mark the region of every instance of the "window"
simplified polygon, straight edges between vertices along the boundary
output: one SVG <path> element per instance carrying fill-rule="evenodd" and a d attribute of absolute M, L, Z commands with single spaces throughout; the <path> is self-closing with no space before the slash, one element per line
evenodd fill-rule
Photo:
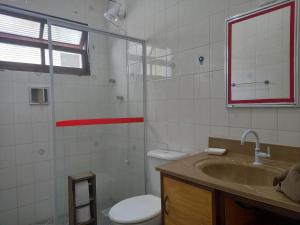
<path fill-rule="evenodd" d="M 45 20 L 12 13 L 0 10 L 0 69 L 7 69 L 23 71 L 49 72 L 49 61 L 48 38 L 48 26 Z M 54 72 L 57 73 L 69 74 L 88 75 L 89 73 L 88 50 L 87 46 L 88 38 L 87 32 L 54 25 L 51 27 L 53 46 L 53 58 Z"/>
<path fill-rule="evenodd" d="M 24 46 L 12 44 L 0 43 L 0 50 L 1 52 L 0 57 L 0 61 L 6 62 L 23 63 L 41 65 L 41 52 L 40 48 Z"/>
<path fill-rule="evenodd" d="M 63 67 L 78 68 L 82 68 L 82 58 L 81 54 L 68 52 L 53 50 L 53 65 L 56 66 L 60 67 L 65 66 Z M 49 51 L 47 48 L 45 51 L 45 64 L 48 65 L 49 65 Z"/>

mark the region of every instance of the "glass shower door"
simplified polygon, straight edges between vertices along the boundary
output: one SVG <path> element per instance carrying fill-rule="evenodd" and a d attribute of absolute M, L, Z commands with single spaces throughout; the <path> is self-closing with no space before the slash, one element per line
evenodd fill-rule
<path fill-rule="evenodd" d="M 88 56 L 82 64 L 76 64 L 76 58 L 54 49 L 52 53 L 53 61 L 53 74 L 54 112 L 55 126 L 54 130 L 55 206 L 57 224 L 68 224 L 68 176 L 81 174 L 90 171 L 96 174 L 97 192 L 98 224 L 108 224 L 106 215 L 110 207 L 119 201 L 129 197 L 145 193 L 144 160 L 144 117 L 143 113 L 144 101 L 142 44 L 111 36 L 98 32 L 89 31 L 83 27 L 76 28 L 87 36 L 86 51 Z M 61 71 L 56 67 L 66 62 L 70 65 L 78 65 L 79 69 L 84 65 L 89 67 L 84 73 L 71 73 L 71 70 Z M 55 37 L 55 28 L 52 34 L 53 44 Z"/>

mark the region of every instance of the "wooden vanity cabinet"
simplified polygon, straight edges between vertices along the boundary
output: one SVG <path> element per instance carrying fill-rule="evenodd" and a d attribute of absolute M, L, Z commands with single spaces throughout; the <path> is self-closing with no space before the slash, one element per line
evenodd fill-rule
<path fill-rule="evenodd" d="M 222 219 L 224 225 L 254 225 L 255 223 L 255 214 L 251 207 L 247 209 L 247 206 L 240 204 L 233 199 L 223 196 L 220 199 L 222 207 L 223 221 Z"/>
<path fill-rule="evenodd" d="M 239 197 L 226 193 L 220 192 L 219 196 L 220 214 L 221 219 L 220 225 L 300 225 L 300 219 L 298 214 L 280 208 L 269 206 L 265 204 L 257 202 L 256 201 Z"/>
<path fill-rule="evenodd" d="M 162 208 L 163 212 L 162 216 L 164 225 L 216 225 L 214 219 L 214 195 L 213 191 L 199 187 L 173 177 L 163 175 L 161 176 L 162 194 Z"/>
<path fill-rule="evenodd" d="M 252 200 L 240 197 L 224 192 L 213 189 L 200 185 L 175 177 L 161 173 L 161 188 L 162 212 L 162 224 L 165 225 L 300 225 L 300 215 L 296 213 L 276 207 L 271 206 Z"/>

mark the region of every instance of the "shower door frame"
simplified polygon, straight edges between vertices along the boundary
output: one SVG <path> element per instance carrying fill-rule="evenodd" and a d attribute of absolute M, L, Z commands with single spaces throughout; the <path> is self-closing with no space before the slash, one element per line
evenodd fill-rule
<path fill-rule="evenodd" d="M 12 6 L 0 3 L 0 10 L 4 10 L 9 12 L 16 13 L 26 16 L 30 16 L 46 20 L 48 28 L 48 38 L 49 60 L 50 89 L 50 96 L 51 118 L 52 121 L 50 129 L 51 129 L 50 136 L 50 145 L 52 161 L 52 179 L 54 179 L 52 190 L 53 202 L 52 211 L 53 221 L 55 225 L 57 217 L 56 218 L 55 183 L 55 158 L 54 154 L 55 150 L 54 140 L 55 136 L 56 121 L 55 120 L 54 87 L 54 75 L 53 54 L 52 27 L 53 25 L 62 26 L 68 28 L 80 30 L 85 32 L 89 32 L 123 40 L 138 43 L 142 45 L 143 83 L 143 106 L 144 128 L 144 177 L 145 183 L 144 187 L 145 193 L 147 189 L 146 175 L 146 158 L 147 132 L 146 120 L 147 116 L 146 101 L 147 97 L 146 96 L 147 91 L 146 88 L 146 67 L 146 41 L 141 39 L 102 30 L 89 27 L 78 22 L 52 16 L 28 10 L 19 8 Z"/>

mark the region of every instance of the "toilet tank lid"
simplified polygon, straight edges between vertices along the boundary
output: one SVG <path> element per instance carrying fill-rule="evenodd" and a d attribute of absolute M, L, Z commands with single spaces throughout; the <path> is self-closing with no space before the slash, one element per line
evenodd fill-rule
<path fill-rule="evenodd" d="M 189 155 L 186 153 L 175 151 L 164 150 L 160 149 L 155 149 L 157 150 L 152 150 L 147 153 L 147 156 L 150 157 L 159 159 L 168 160 L 177 160 L 185 157 Z"/>

